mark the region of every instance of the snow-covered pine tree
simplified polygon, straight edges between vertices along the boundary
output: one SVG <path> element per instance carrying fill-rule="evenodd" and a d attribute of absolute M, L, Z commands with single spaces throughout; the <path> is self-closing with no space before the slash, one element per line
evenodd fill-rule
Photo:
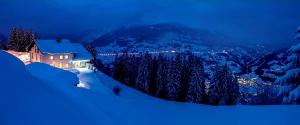
<path fill-rule="evenodd" d="M 168 92 L 167 97 L 168 100 L 174 101 L 178 98 L 181 87 L 182 73 L 182 62 L 181 55 L 179 54 L 177 54 L 175 60 L 171 62 L 171 66 L 168 74 L 168 78 L 167 91 Z"/>
<path fill-rule="evenodd" d="M 117 53 L 114 61 L 113 71 L 113 75 L 112 75 L 115 80 L 121 81 L 122 79 L 123 66 L 121 65 L 123 65 L 122 62 L 121 58 Z"/>
<path fill-rule="evenodd" d="M 192 62 L 194 58 L 194 56 L 191 52 L 188 52 L 184 53 L 184 55 L 182 61 L 183 59 L 182 63 L 183 61 L 182 67 L 183 65 L 182 73 L 181 90 L 179 93 L 179 99 L 177 100 L 182 101 L 186 101 L 187 97 L 186 97 L 188 93 L 189 83 L 191 75 L 192 65 L 193 62 Z"/>
<path fill-rule="evenodd" d="M 236 103 L 238 99 L 239 89 L 239 87 L 236 80 L 233 76 L 228 66 L 226 65 L 221 67 L 218 66 L 214 73 L 213 77 L 211 81 L 209 92 L 209 103 L 213 105 L 223 105 L 228 104 L 226 105 L 231 105 Z"/>
<path fill-rule="evenodd" d="M 229 105 L 233 105 L 237 103 L 239 98 L 240 91 L 239 90 L 239 85 L 237 80 L 238 79 L 234 77 L 232 73 L 229 69 L 228 66 L 226 66 L 227 68 L 226 67 L 224 72 L 227 72 L 226 80 L 227 82 L 227 94 L 228 96 L 226 98 L 226 104 Z"/>
<path fill-rule="evenodd" d="M 155 57 L 153 58 L 152 58 L 151 62 L 151 66 L 149 84 L 149 90 L 151 95 L 156 95 L 156 92 L 157 86 L 156 80 L 158 68 L 157 64 L 158 66 L 158 61 L 156 57 Z"/>
<path fill-rule="evenodd" d="M 280 84 L 281 86 L 281 90 L 279 93 L 282 97 L 283 95 L 283 103 L 291 103 L 296 104 L 294 103 L 300 104 L 300 42 L 299 44 L 294 46 L 290 48 L 288 52 L 289 54 L 285 63 L 284 67 L 286 71 L 284 75 L 276 79 L 275 83 Z M 300 34 L 299 28 L 297 32 L 298 34 L 296 35 L 300 36 Z"/>
<path fill-rule="evenodd" d="M 113 78 L 119 81 L 120 82 L 125 84 L 129 86 L 133 86 L 131 85 L 130 76 L 129 77 L 130 73 L 129 74 L 130 69 L 129 56 L 126 50 L 124 53 L 120 54 L 116 54 L 114 65 L 113 74 Z"/>
<path fill-rule="evenodd" d="M 189 57 L 192 58 L 191 69 L 191 75 L 188 84 L 188 90 L 187 94 L 186 99 L 188 102 L 197 103 L 197 104 L 204 103 L 206 97 L 205 88 L 205 83 L 204 68 L 203 63 L 200 58 L 194 57 Z"/>
<path fill-rule="evenodd" d="M 220 85 L 222 81 L 221 78 L 222 80 L 222 68 L 219 66 L 217 66 L 213 73 L 213 75 L 210 81 L 209 89 L 208 94 L 208 98 L 209 104 L 214 105 L 219 105 L 220 100 L 222 96 L 220 91 L 221 89 Z"/>
<path fill-rule="evenodd" d="M 164 54 L 159 54 L 158 59 L 158 63 L 157 61 L 158 67 L 156 81 L 156 94 L 155 94 L 157 97 L 166 98 L 166 86 L 168 82 L 167 79 L 168 81 L 168 60 L 162 55 Z"/>
<path fill-rule="evenodd" d="M 121 82 L 129 86 L 130 84 L 130 78 L 129 73 L 130 75 L 129 71 L 130 73 L 130 67 L 129 56 L 127 51 L 124 51 L 121 57 L 121 62 L 122 66 L 121 64 L 123 70 L 122 71 Z"/>
<path fill-rule="evenodd" d="M 296 39 L 300 39 L 300 26 L 299 26 L 296 33 Z"/>
<path fill-rule="evenodd" d="M 141 63 L 138 70 L 138 76 L 137 76 L 135 88 L 145 93 L 149 93 L 150 81 L 151 65 L 151 56 L 148 52 L 144 54 L 142 59 L 141 62 Z"/>
<path fill-rule="evenodd" d="M 127 68 L 128 70 L 128 75 L 129 79 L 127 80 L 129 80 L 127 84 L 128 84 L 128 86 L 134 87 L 136 83 L 136 79 L 138 75 L 138 72 L 137 72 L 139 68 L 140 62 L 140 58 L 134 55 L 130 55 L 132 56 L 129 56 L 129 58 L 127 66 L 126 70 Z"/>

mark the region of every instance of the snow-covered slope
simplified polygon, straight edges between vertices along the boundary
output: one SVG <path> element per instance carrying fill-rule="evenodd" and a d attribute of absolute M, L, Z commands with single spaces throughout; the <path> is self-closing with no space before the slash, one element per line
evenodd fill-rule
<path fill-rule="evenodd" d="M 222 124 L 235 125 L 265 125 L 269 124 L 274 125 L 294 125 L 298 124 L 298 115 L 300 111 L 300 106 L 222 106 L 218 107 L 166 101 L 145 95 L 133 89 L 131 89 L 117 82 L 105 75 L 99 72 L 95 74 L 94 72 L 86 70 L 80 70 L 80 72 L 76 72 L 79 79 L 83 84 L 87 84 L 89 88 L 78 88 L 74 86 L 73 82 L 77 81 L 73 74 L 44 64 L 35 63 L 25 67 L 22 62 L 2 51 L 0 53 L 0 78 L 1 82 L 0 93 L 0 125 L 7 125 L 26 124 L 31 125 L 52 124 L 61 125 L 67 124 L 78 125 L 91 125 L 95 124 L 99 125 L 103 124 L 108 125 L 114 124 L 125 125 L 161 125 L 170 124 L 174 125 L 191 124 L 218 125 Z M 111 90 L 116 86 L 120 87 L 121 91 L 119 96 L 115 95 Z"/>
<path fill-rule="evenodd" d="M 64 124 L 81 125 L 87 124 L 96 125 L 109 122 L 109 120 L 104 120 L 108 122 L 103 122 L 102 115 L 105 115 L 100 112 L 97 113 L 98 119 L 95 115 L 90 112 L 93 110 L 88 110 L 86 106 L 81 103 L 75 103 L 75 101 L 65 95 L 66 92 L 63 93 L 54 88 L 49 84 L 47 84 L 43 81 L 36 78 L 29 73 L 26 69 L 24 64 L 19 60 L 13 56 L 8 54 L 5 52 L 0 50 L 0 117 L 0 125 L 60 125 Z M 70 84 L 65 82 L 60 83 L 63 84 Z"/>

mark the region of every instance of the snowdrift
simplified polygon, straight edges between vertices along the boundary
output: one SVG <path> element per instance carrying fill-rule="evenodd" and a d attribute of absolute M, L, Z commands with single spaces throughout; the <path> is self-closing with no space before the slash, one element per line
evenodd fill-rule
<path fill-rule="evenodd" d="M 84 109 L 81 105 L 75 103 L 70 99 L 65 97 L 60 93 L 53 89 L 49 87 L 42 81 L 34 77 L 27 72 L 23 63 L 12 55 L 10 55 L 3 51 L 0 51 L 0 117 L 0 124 L 3 125 L 63 125 L 61 124 L 70 125 L 68 124 L 77 125 L 100 125 L 102 122 L 92 117 L 90 113 Z"/>
<path fill-rule="evenodd" d="M 192 124 L 207 125 L 220 125 L 224 124 L 233 125 L 299 125 L 298 119 L 300 111 L 300 106 L 223 106 L 219 107 L 184 103 L 173 102 L 162 100 L 148 96 L 125 86 L 101 73 L 81 71 L 77 79 L 75 74 L 52 67 L 44 64 L 36 63 L 26 66 L 20 61 L 14 57 L 0 50 L 0 124 L 3 125 L 99 125 L 111 125 L 115 124 L 122 125 L 164 125 L 168 124 L 173 125 L 188 125 Z M 78 88 L 73 85 L 78 82 L 78 79 L 90 85 L 89 89 Z M 119 96 L 115 95 L 111 90 L 116 86 L 121 87 L 121 92 Z"/>

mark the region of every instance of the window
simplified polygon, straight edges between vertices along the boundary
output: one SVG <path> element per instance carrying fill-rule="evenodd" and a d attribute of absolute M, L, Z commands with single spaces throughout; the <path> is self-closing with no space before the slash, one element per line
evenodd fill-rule
<path fill-rule="evenodd" d="M 60 59 L 63 59 L 63 55 L 60 55 Z"/>
<path fill-rule="evenodd" d="M 48 57 L 52 60 L 55 58 L 52 56 Z"/>
<path fill-rule="evenodd" d="M 69 68 L 69 64 L 67 64 L 66 63 L 65 68 Z"/>
<path fill-rule="evenodd" d="M 59 63 L 59 68 L 63 68 L 63 64 L 61 63 Z"/>
<path fill-rule="evenodd" d="M 65 59 L 69 59 L 69 56 L 67 55 L 65 55 Z"/>

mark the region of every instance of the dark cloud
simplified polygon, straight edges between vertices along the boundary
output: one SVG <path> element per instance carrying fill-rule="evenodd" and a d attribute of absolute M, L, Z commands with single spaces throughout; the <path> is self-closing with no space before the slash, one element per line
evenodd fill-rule
<path fill-rule="evenodd" d="M 299 9 L 300 1 L 292 0 L 271 0 L 213 0 L 209 1 L 205 0 L 25 0 L 0 0 L 0 32 L 7 32 L 9 27 L 16 25 L 43 33 L 55 33 L 78 32 L 91 29 L 104 28 L 115 28 L 121 26 L 126 26 L 144 24 L 148 24 L 164 22 L 172 22 L 181 23 L 189 26 L 208 29 L 214 31 L 221 32 L 230 36 L 238 38 L 248 42 L 252 41 L 274 42 L 279 44 L 293 39 L 294 32 L 300 23 Z"/>

